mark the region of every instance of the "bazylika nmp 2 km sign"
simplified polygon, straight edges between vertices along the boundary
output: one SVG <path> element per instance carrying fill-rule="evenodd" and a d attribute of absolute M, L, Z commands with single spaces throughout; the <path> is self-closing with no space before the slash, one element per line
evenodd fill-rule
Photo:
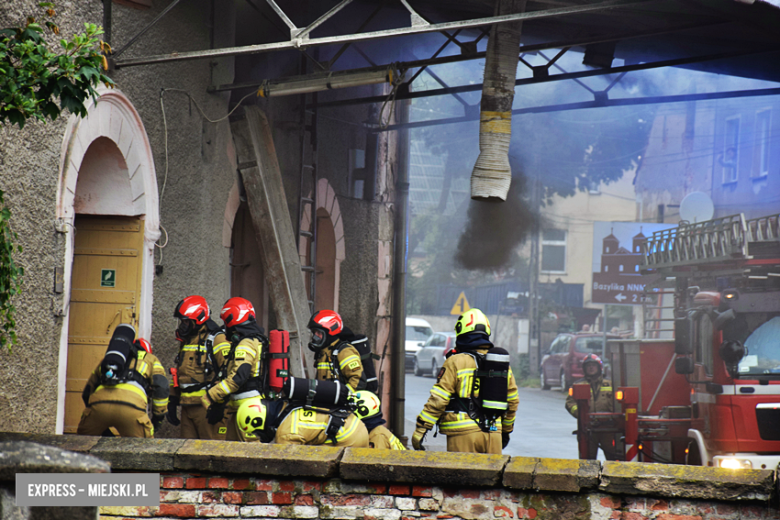
<path fill-rule="evenodd" d="M 622 305 L 637 305 L 642 304 L 646 285 L 655 279 L 651 276 L 641 276 L 642 257 L 642 244 L 653 232 L 677 227 L 673 224 L 626 222 L 594 222 L 593 266 L 591 303 Z"/>

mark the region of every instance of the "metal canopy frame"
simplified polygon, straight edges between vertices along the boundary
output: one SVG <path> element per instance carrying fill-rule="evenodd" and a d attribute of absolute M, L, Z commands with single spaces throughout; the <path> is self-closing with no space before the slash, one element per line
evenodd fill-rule
<path fill-rule="evenodd" d="M 273 0 L 265 0 L 291 30 L 291 40 L 272 43 L 198 51 L 178 52 L 160 55 L 116 60 L 117 54 L 112 55 L 113 67 L 118 68 L 190 60 L 238 56 L 285 50 L 292 50 L 325 45 L 342 44 L 394 37 L 490 26 L 495 24 L 542 19 L 568 15 L 586 13 L 639 5 L 660 3 L 665 0 L 606 0 L 597 4 L 562 7 L 536 11 L 450 22 L 431 24 L 422 19 L 407 3 L 403 3 L 412 15 L 413 24 L 407 27 L 369 32 L 316 38 L 310 38 L 310 33 L 350 3 L 353 0 L 343 0 L 338 4 L 307 27 L 300 29 L 290 20 Z M 122 53 L 163 17 L 179 0 L 175 0 L 161 14 L 120 49 Z"/>

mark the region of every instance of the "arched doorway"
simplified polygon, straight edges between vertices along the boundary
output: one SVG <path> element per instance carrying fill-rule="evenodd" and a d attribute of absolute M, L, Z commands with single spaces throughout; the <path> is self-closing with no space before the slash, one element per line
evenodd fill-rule
<path fill-rule="evenodd" d="M 339 204 L 335 192 L 327 180 L 323 178 L 318 180 L 317 189 L 317 199 L 316 218 L 317 234 L 315 277 L 315 309 L 332 309 L 338 312 L 339 305 L 340 273 L 340 266 L 345 257 L 345 250 L 343 224 Z M 299 240 L 299 250 L 302 265 L 310 265 L 312 239 L 302 235 Z M 301 223 L 301 230 L 311 230 L 311 211 L 304 211 Z M 310 274 L 306 273 L 306 289 L 310 291 Z"/>
<path fill-rule="evenodd" d="M 231 239 L 231 297 L 242 297 L 252 302 L 256 313 L 258 322 L 267 329 L 268 325 L 268 292 L 266 288 L 262 245 L 257 241 L 248 207 L 246 202 L 241 202 L 235 214 L 232 226 Z"/>
<path fill-rule="evenodd" d="M 64 293 L 63 325 L 60 342 L 57 432 L 74 433 L 83 407 L 81 392 L 90 373 L 102 358 L 114 327 L 119 323 L 133 323 L 141 337 L 149 337 L 151 329 L 152 288 L 154 272 L 153 248 L 160 235 L 157 185 L 150 145 L 140 117 L 128 99 L 118 90 L 100 89 L 98 99 L 87 104 L 88 116 L 82 119 L 71 115 L 63 143 L 57 199 L 58 228 L 67 235 L 63 281 Z"/>

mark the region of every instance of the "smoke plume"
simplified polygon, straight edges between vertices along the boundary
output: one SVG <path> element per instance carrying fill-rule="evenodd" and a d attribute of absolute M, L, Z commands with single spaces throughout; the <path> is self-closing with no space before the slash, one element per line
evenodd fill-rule
<path fill-rule="evenodd" d="M 457 245 L 456 263 L 464 269 L 489 271 L 510 265 L 516 249 L 533 228 L 536 216 L 532 212 L 525 194 L 526 180 L 523 175 L 514 175 L 506 202 L 490 202 L 470 200 L 465 227 Z"/>

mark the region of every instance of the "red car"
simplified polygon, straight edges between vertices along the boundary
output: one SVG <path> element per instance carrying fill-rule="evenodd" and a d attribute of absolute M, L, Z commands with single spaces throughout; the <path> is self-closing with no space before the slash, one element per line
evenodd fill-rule
<path fill-rule="evenodd" d="M 573 382 L 584 377 L 581 364 L 585 356 L 592 353 L 601 357 L 603 352 L 604 340 L 603 334 L 593 333 L 563 333 L 558 335 L 552 343 L 548 351 L 544 352 L 540 368 L 540 382 L 542 390 L 548 390 L 552 386 L 559 386 L 566 392 Z M 619 336 L 607 335 L 607 339 L 619 339 Z M 607 367 L 605 367 L 605 375 L 607 372 Z"/>

